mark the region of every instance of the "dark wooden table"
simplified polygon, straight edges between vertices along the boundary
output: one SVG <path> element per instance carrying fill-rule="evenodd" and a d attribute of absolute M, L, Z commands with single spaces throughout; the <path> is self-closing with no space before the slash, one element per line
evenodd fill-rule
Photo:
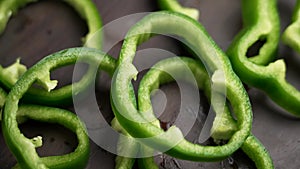
<path fill-rule="evenodd" d="M 0 37 L 0 65 L 7 66 L 12 64 L 18 57 L 22 58 L 21 62 L 29 67 L 47 55 L 65 48 L 81 46 L 81 37 L 87 33 L 87 27 L 85 23 L 71 7 L 57 0 L 45 0 L 29 5 L 19 11 L 15 16 L 11 18 L 4 33 Z M 300 138 L 299 133 L 300 121 L 291 117 L 284 115 L 282 110 L 275 106 L 265 94 L 255 89 L 250 88 L 248 92 L 253 106 L 254 117 L 253 132 L 262 142 L 271 154 L 277 169 L 300 169 L 300 163 L 298 159 L 300 155 Z M 241 27 L 241 21 L 240 0 L 186 0 L 181 2 L 185 5 L 200 9 L 200 21 L 222 49 L 226 50 L 232 39 Z M 72 151 L 77 144 L 75 135 L 58 125 L 49 125 L 32 121 L 29 121 L 19 126 L 28 138 L 41 134 L 44 139 L 44 146 L 36 150 L 42 156 L 65 154 Z M 116 0 L 94 0 L 101 15 L 104 25 L 124 16 L 141 12 L 152 12 L 158 10 L 157 4 L 150 0 L 128 0 L 124 1 Z M 221 168 L 255 168 L 248 158 L 240 150 L 228 159 L 220 162 L 210 163 L 191 162 L 179 160 L 163 155 L 156 157 L 157 162 L 161 168 Z M 300 56 L 282 44 L 279 50 L 279 57 L 285 57 L 287 64 L 287 79 L 300 90 L 300 78 L 298 68 L 300 64 Z M 171 124 L 178 109 L 180 95 L 175 83 L 161 87 L 165 93 L 168 104 L 160 120 Z M 87 168 L 114 168 L 114 155 L 104 150 L 91 141 L 91 150 L 90 160 Z M 96 89 L 96 93 L 99 98 L 99 105 L 108 122 L 113 118 L 109 103 L 109 88 L 110 80 L 105 74 Z M 177 41 L 164 37 L 157 37 L 143 45 L 140 49 L 155 48 L 161 48 L 176 54 L 187 54 Z M 17 162 L 9 151 L 4 140 L 0 129 L 0 169 L 9 169 Z M 279 0 L 278 4 L 280 12 L 282 29 L 286 27 L 289 22 L 295 2 L 291 0 Z M 72 71 L 73 67 L 69 67 L 57 70 L 52 73 L 52 77 L 59 80 L 61 86 L 72 82 Z M 191 140 L 198 138 L 200 128 L 203 122 L 197 122 L 187 137 Z M 117 58 L 121 45 L 121 41 L 108 52 Z M 125 29 L 126 24 L 109 31 L 117 36 Z M 207 110 L 207 104 L 204 98 L 202 102 L 200 114 L 204 115 Z M 121 34 L 118 38 L 122 39 Z"/>

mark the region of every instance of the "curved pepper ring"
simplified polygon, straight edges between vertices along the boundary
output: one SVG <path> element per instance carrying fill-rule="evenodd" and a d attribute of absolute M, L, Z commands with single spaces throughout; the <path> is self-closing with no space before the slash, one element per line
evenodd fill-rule
<path fill-rule="evenodd" d="M 247 61 L 251 62 L 258 65 L 265 65 L 269 63 L 274 60 L 277 51 L 279 40 L 280 27 L 280 23 L 276 4 L 277 6 L 276 0 L 242 0 L 242 8 L 243 24 L 243 28 L 235 38 L 233 42 L 240 41 L 240 47 L 239 49 Z M 263 45 L 259 50 L 258 55 L 251 56 L 247 56 L 247 52 L 254 43 L 259 42 Z"/>
<path fill-rule="evenodd" d="M 241 147 L 248 136 L 250 132 L 252 124 L 252 112 L 248 97 L 244 89 L 242 84 L 232 70 L 229 61 L 226 56 L 211 39 L 200 24 L 191 18 L 181 14 L 163 11 L 151 14 L 147 16 L 135 25 L 128 33 L 124 41 L 118 62 L 118 66 L 114 75 L 111 90 L 111 102 L 113 110 L 117 119 L 123 128 L 132 136 L 136 138 L 150 138 L 149 142 L 143 142 L 152 148 L 160 150 L 161 147 L 166 148 L 170 148 L 166 153 L 175 157 L 183 159 L 187 159 L 197 161 L 215 161 L 225 158 Z M 190 143 L 183 138 L 181 131 L 177 127 L 173 126 L 166 131 L 150 123 L 140 115 L 133 102 L 134 93 L 130 84 L 133 77 L 135 77 L 137 72 L 132 62 L 138 44 L 148 39 L 149 35 L 154 33 L 157 34 L 172 34 L 183 38 L 185 42 L 191 46 L 193 51 L 197 54 L 207 69 L 208 74 L 213 77 L 212 81 L 218 84 L 218 78 L 215 76 L 217 72 L 224 72 L 225 83 L 220 83 L 226 87 L 227 97 L 232 104 L 236 114 L 238 130 L 232 135 L 227 144 L 220 146 L 203 146 Z"/>
<path fill-rule="evenodd" d="M 21 134 L 16 132 L 16 130 L 11 129 L 10 132 L 15 132 L 8 135 L 18 135 L 18 140 L 22 140 L 22 143 L 20 143 L 16 140 L 11 141 L 7 142 L 7 143 L 13 152 L 18 161 L 18 163 L 15 168 L 46 168 L 56 169 L 75 168 L 85 168 L 89 158 L 90 147 L 89 140 L 84 124 L 80 120 L 74 113 L 61 109 L 49 107 L 34 105 L 21 105 L 18 109 L 17 113 L 17 118 L 23 118 L 21 119 L 27 118 L 38 121 L 50 123 L 54 123 L 59 124 L 67 128 L 73 132 L 76 133 L 78 141 L 78 145 L 76 149 L 72 152 L 66 155 L 43 157 L 41 159 L 35 151 L 35 147 L 38 147 L 42 145 L 41 137 L 36 137 L 32 139 L 27 139 Z M 12 142 L 18 142 L 20 145 L 16 147 L 9 144 L 15 144 Z M 4 134 L 8 134 L 5 131 Z M 4 121 L 1 123 L 5 123 Z"/>
<path fill-rule="evenodd" d="M 247 84 L 262 90 L 275 102 L 280 106 L 292 114 L 296 116 L 300 117 L 300 92 L 294 87 L 286 81 L 285 76 L 286 69 L 285 64 L 283 60 L 278 60 L 274 62 L 267 61 L 268 65 L 263 65 L 258 63 L 252 62 L 246 57 L 246 53 L 248 49 L 251 45 L 252 40 L 248 39 L 250 34 L 246 31 L 242 30 L 236 37 L 232 43 L 227 51 L 227 54 L 230 59 L 232 66 L 234 70 L 242 81 Z M 277 15 L 276 6 L 275 0 L 271 0 L 265 3 L 272 5 L 273 12 L 270 12 L 271 15 Z M 266 24 L 262 25 L 268 25 L 267 29 L 272 26 L 271 21 L 266 21 Z M 265 28 L 256 27 L 253 31 L 260 31 Z M 274 53 L 276 49 L 269 48 L 269 54 Z M 243 3 L 245 7 L 249 3 L 253 2 L 244 0 Z M 272 41 L 268 39 L 268 43 L 273 43 L 277 45 L 277 41 Z M 260 54 L 264 47 L 264 46 L 260 50 Z M 259 3 L 263 3 L 260 0 Z M 262 11 L 268 11 L 266 9 Z M 274 32 L 278 34 L 278 32 Z"/>
<path fill-rule="evenodd" d="M 181 58 L 171 58 L 163 60 L 159 62 L 151 68 L 143 78 L 140 83 L 138 91 L 138 103 L 140 110 L 141 115 L 145 118 L 155 116 L 151 106 L 151 102 L 150 93 L 156 89 L 161 85 L 175 81 L 169 75 L 170 71 L 179 72 L 184 72 L 187 66 L 193 73 L 197 80 L 198 87 L 203 90 L 208 98 L 210 93 L 209 78 L 202 64 L 191 58 Z M 251 134 L 248 137 L 241 147 L 241 148 L 256 164 L 257 168 L 262 169 L 267 169 L 274 168 L 272 159 L 268 153 L 263 145 Z M 232 135 L 237 128 L 237 122 L 233 119 L 229 110 L 228 105 L 224 105 L 226 106 L 224 114 L 216 114 L 215 120 L 211 132 L 217 132 L 212 134 L 212 138 L 217 141 L 220 140 L 228 140 Z M 139 164 L 143 166 L 140 168 L 152 168 L 156 166 L 152 158 L 143 158 L 139 160 Z M 159 126 L 159 120 L 152 123 Z M 182 79 L 183 81 L 185 77 L 183 75 Z M 147 148 L 143 151 L 149 151 Z M 223 137 L 227 135 L 227 139 Z"/>
<path fill-rule="evenodd" d="M 45 108 L 30 106 L 23 111 L 22 106 L 18 107 L 19 100 L 35 82 L 39 81 L 47 86 L 53 84 L 49 77 L 50 71 L 62 66 L 73 64 L 77 61 L 88 63 L 90 67 L 98 69 L 98 65 L 103 70 L 111 74 L 113 73 L 116 63 L 114 59 L 97 50 L 85 48 L 75 48 L 71 49 L 67 49 L 53 54 L 43 59 L 27 71 L 23 75 L 12 88 L 6 98 L 4 111 L 3 112 L 2 129 L 5 140 L 8 146 L 17 159 L 19 165 L 23 168 L 32 168 L 36 169 L 41 168 L 69 168 L 78 168 L 70 165 L 74 164 L 81 166 L 87 159 L 86 156 L 88 154 L 86 146 L 89 143 L 85 131 L 79 129 L 78 127 L 83 127 L 75 115 L 70 115 L 62 110 L 57 110 L 53 108 Z M 17 118 L 20 113 L 18 111 L 23 112 L 27 117 L 39 120 L 51 122 L 57 122 L 78 133 L 79 142 L 79 146 L 74 153 L 61 157 L 53 157 L 39 158 L 36 152 L 34 143 L 19 131 Z M 89 75 L 94 77 L 98 70 Z M 69 160 L 75 158 L 82 158 L 81 160 Z M 74 163 L 66 164 L 71 161 Z M 83 140 L 80 138 L 86 138 Z"/>
<path fill-rule="evenodd" d="M 280 28 L 278 12 L 277 11 L 276 0 L 242 0 L 242 7 L 244 27 L 234 39 L 227 52 L 228 55 L 232 64 L 233 69 L 242 81 L 249 85 L 260 89 L 266 92 L 272 100 L 276 102 L 280 106 L 296 116 L 300 116 L 300 92 L 285 80 L 285 74 L 286 68 L 283 60 L 279 60 L 275 62 L 271 63 L 276 53 L 279 40 L 279 34 Z M 296 35 L 295 30 L 297 30 L 299 18 L 300 1 L 298 1 L 294 11 L 293 22 L 286 30 L 283 35 L 283 40 L 296 50 L 299 51 L 299 50 L 295 43 L 298 36 Z M 259 53 L 252 57 L 248 58 L 247 53 L 250 47 L 258 41 L 264 41 L 263 46 L 259 49 Z"/>
<path fill-rule="evenodd" d="M 76 133 L 78 141 L 78 145 L 74 152 L 66 155 L 58 156 L 45 157 L 39 158 L 42 162 L 39 167 L 42 168 L 67 168 L 84 168 L 88 160 L 90 149 L 88 136 L 84 126 L 76 115 L 68 111 L 61 109 L 49 107 L 45 107 L 36 105 L 22 105 L 18 107 L 17 118 L 19 123 L 23 123 L 25 120 L 30 119 L 41 121 L 49 123 L 56 123 L 62 125 L 67 128 Z M 42 138 L 38 136 L 22 143 L 24 147 L 30 146 L 32 151 L 34 148 L 42 146 Z M 2 109 L 7 96 L 4 90 L 0 89 L 0 114 L 2 118 Z M 33 159 L 38 154 L 33 151 L 27 152 L 23 149 L 19 150 L 15 147 L 14 152 L 21 151 L 25 155 L 29 156 Z M 30 167 L 17 157 L 19 162 L 14 168 L 26 168 Z M 22 134 L 20 137 L 24 137 Z"/>
<path fill-rule="evenodd" d="M 83 42 L 86 47 L 101 49 L 102 45 L 102 32 L 100 31 L 102 26 L 101 19 L 96 7 L 91 0 L 63 0 L 71 6 L 79 13 L 81 17 L 85 19 L 87 23 L 89 31 L 85 38 Z M 59 105 L 63 102 L 67 103 L 71 102 L 72 96 L 72 90 L 79 91 L 75 88 L 72 89 L 72 85 L 68 85 L 55 90 L 50 92 L 43 90 L 35 88 L 31 88 L 28 93 L 24 96 L 25 100 L 33 101 L 36 103 L 50 105 Z M 18 9 L 24 6 L 29 3 L 34 2 L 38 0 L 11 0 L 7 1 L 0 1 L 0 34 L 4 31 L 6 25 L 10 17 L 17 12 Z M 26 67 L 20 64 L 18 59 L 17 62 L 11 66 L 7 68 L 0 67 L 0 80 L 6 89 L 10 89 L 22 74 L 26 71 Z M 88 83 L 88 74 L 95 70 L 88 70 L 87 74 L 75 85 L 79 88 L 87 87 Z"/>

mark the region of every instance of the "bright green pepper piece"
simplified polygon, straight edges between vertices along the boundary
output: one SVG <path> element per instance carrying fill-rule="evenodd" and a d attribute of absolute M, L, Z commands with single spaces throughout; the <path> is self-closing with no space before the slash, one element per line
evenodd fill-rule
<path fill-rule="evenodd" d="M 11 149 L 11 150 L 17 158 L 18 164 L 13 168 L 22 168 L 26 169 L 33 168 L 51 168 L 55 169 L 76 168 L 85 168 L 89 158 L 90 147 L 89 144 L 89 138 L 85 129 L 85 127 L 76 115 L 68 111 L 61 109 L 56 108 L 39 106 L 35 105 L 21 105 L 18 109 L 17 114 L 17 118 L 27 118 L 39 121 L 50 123 L 56 123 L 62 125 L 67 128 L 76 133 L 78 141 L 78 145 L 76 149 L 72 152 L 68 154 L 59 156 L 39 157 L 35 150 L 36 145 L 35 141 L 37 138 L 37 142 L 41 142 L 41 137 L 36 137 L 32 139 L 25 138 L 16 128 L 8 130 L 11 133 L 5 133 L 8 132 L 4 129 L 4 135 L 10 135 L 10 137 L 17 137 L 17 140 L 6 140 L 6 142 Z M 12 145 L 18 143 L 18 146 Z M 3 124 L 6 123 L 4 118 Z"/>
<path fill-rule="evenodd" d="M 247 50 L 259 37 L 264 35 L 263 32 L 271 30 L 273 26 L 272 20 L 268 21 L 266 19 L 266 23 L 261 26 L 256 27 L 253 31 L 245 31 L 243 30 L 237 35 L 227 51 L 229 57 L 232 64 L 234 70 L 242 81 L 249 85 L 257 88 L 262 90 L 275 102 L 280 106 L 292 114 L 296 116 L 300 117 L 300 92 L 294 87 L 286 81 L 285 76 L 286 69 L 285 64 L 283 60 L 278 60 L 269 64 L 265 66 L 260 63 L 262 62 L 254 62 L 250 60 L 246 56 Z M 267 35 L 267 41 L 265 45 L 260 49 L 260 54 L 263 54 L 264 49 L 268 49 L 265 51 L 270 54 L 275 52 L 275 48 L 266 47 L 267 44 L 274 44 L 278 45 L 276 40 L 269 39 Z M 272 6 L 273 12 L 270 11 L 270 16 L 271 15 L 277 16 L 276 8 L 276 4 L 275 0 L 271 0 L 265 3 Z M 257 3 L 262 3 L 265 1 L 242 1 L 246 8 L 246 4 Z M 256 32 L 260 32 L 259 36 L 253 36 L 257 34 Z M 252 8 L 247 10 L 252 11 Z M 263 11 L 269 11 L 267 9 Z"/>
<path fill-rule="evenodd" d="M 87 21 L 89 32 L 83 40 L 84 45 L 91 48 L 102 49 L 102 33 L 101 29 L 102 25 L 101 19 L 98 12 L 96 7 L 91 0 L 63 0 L 66 2 L 76 10 L 80 15 L 83 18 Z M 24 99 L 34 103 L 50 105 L 61 105 L 62 102 L 66 103 L 70 103 L 72 100 L 72 90 L 77 91 L 81 88 L 82 89 L 88 87 L 89 77 L 88 73 L 94 72 L 94 70 L 89 69 L 86 75 L 77 83 L 75 88 L 70 85 L 65 86 L 50 92 L 40 89 L 35 88 L 31 88 L 28 92 L 24 97 Z M 23 7 L 29 3 L 35 2 L 37 0 L 2 0 L 0 3 L 0 33 L 3 32 L 8 21 L 11 16 L 16 13 L 19 8 Z M 14 67 L 6 68 L 0 67 L 0 80 L 6 89 L 12 88 L 18 77 L 22 75 L 26 69 L 25 65 L 18 64 Z M 53 83 L 52 88 L 56 85 Z M 13 72 L 20 72 L 17 74 Z M 50 88 L 46 90 L 52 90 Z"/>
<path fill-rule="evenodd" d="M 33 142 L 22 135 L 18 127 L 17 117 L 22 108 L 18 106 L 19 101 L 31 86 L 35 82 L 42 77 L 49 76 L 49 72 L 59 67 L 76 63 L 77 61 L 81 62 L 88 63 L 92 71 L 96 67 L 96 71 L 89 75 L 94 77 L 97 72 L 98 67 L 112 76 L 116 63 L 115 59 L 95 49 L 81 48 L 74 48 L 72 49 L 67 49 L 53 54 L 43 59 L 28 70 L 23 75 L 12 88 L 6 99 L 3 113 L 2 128 L 5 140 L 8 146 L 17 159 L 18 162 L 21 168 L 31 169 L 48 168 L 73 168 L 84 167 L 83 165 L 86 161 L 88 155 L 86 146 L 81 146 L 81 142 L 84 145 L 88 144 L 88 139 L 81 140 L 86 133 L 86 132 L 77 128 L 82 126 L 78 119 L 75 115 L 69 115 L 62 110 L 54 110 L 54 108 L 45 108 L 30 106 L 29 107 L 32 112 L 24 111 L 24 113 L 32 119 L 40 120 L 50 122 L 56 122 L 61 124 L 74 131 L 79 132 L 79 146 L 77 151 L 72 154 L 61 157 L 51 157 L 39 158 L 35 151 L 35 146 Z M 69 160 L 70 163 L 66 163 L 65 160 Z M 76 158 L 82 159 L 80 161 Z"/>
<path fill-rule="evenodd" d="M 207 73 L 202 65 L 198 62 L 190 58 L 169 58 L 161 61 L 152 67 L 143 78 L 140 83 L 138 94 L 138 103 L 140 110 L 141 115 L 145 118 L 154 118 L 151 116 L 155 116 L 151 106 L 151 100 L 150 95 L 145 95 L 145 93 L 150 93 L 161 85 L 174 81 L 166 72 L 170 73 L 171 71 L 176 72 L 184 72 L 187 66 L 192 72 L 196 78 L 197 82 L 199 88 L 204 90 L 206 95 L 210 98 L 210 92 L 209 79 Z M 251 134 L 246 140 L 241 147 L 244 152 L 255 162 L 257 168 L 262 169 L 269 169 L 274 168 L 272 160 L 270 156 L 261 143 Z M 237 125 L 236 121 L 232 118 L 231 114 L 227 105 L 226 105 L 224 114 L 216 114 L 216 117 L 211 131 L 212 133 L 212 137 L 216 140 L 229 140 L 233 133 L 232 130 L 237 130 Z M 145 158 L 143 159 L 139 159 L 139 163 L 141 166 L 141 168 L 145 168 L 150 169 L 156 166 L 152 158 Z M 222 136 L 226 135 L 227 139 Z M 215 134 L 212 132 L 217 132 Z"/>
<path fill-rule="evenodd" d="M 67 155 L 59 156 L 45 157 L 41 158 L 43 164 L 49 168 L 72 168 L 76 167 L 83 168 L 87 163 L 90 150 L 89 143 L 89 139 L 87 135 L 87 131 L 86 131 L 84 126 L 81 122 L 77 116 L 72 113 L 62 109 L 32 105 L 22 105 L 18 107 L 17 118 L 19 123 L 24 122 L 24 119 L 33 119 L 38 121 L 42 121 L 50 123 L 57 123 L 62 125 L 66 127 L 76 134 L 78 139 L 79 144 L 75 151 Z M 42 137 L 38 136 L 34 138 L 29 140 L 22 145 L 27 145 L 30 147 L 38 147 L 42 146 Z M 5 100 L 7 95 L 6 95 L 5 91 L 0 88 L 0 110 L 1 112 Z M 24 167 L 22 161 L 13 168 L 17 168 Z M 21 153 L 27 152 L 21 149 Z M 35 156 L 38 153 L 33 152 Z M 2 114 L 0 113 L 0 114 L 2 118 Z M 20 151 L 16 149 L 15 151 Z M 23 135 L 20 137 L 24 137 Z"/>
<path fill-rule="evenodd" d="M 242 0 L 242 8 L 243 24 L 244 24 L 243 28 L 237 36 L 236 36 L 234 41 L 240 41 L 243 45 L 242 51 L 245 58 L 248 52 L 247 51 L 254 43 L 258 41 L 262 41 L 263 45 L 260 49 L 258 54 L 255 56 L 251 56 L 248 60 L 256 64 L 261 65 L 265 65 L 273 61 L 276 55 L 279 41 L 280 23 L 276 4 L 277 6 L 276 0 Z"/>
<path fill-rule="evenodd" d="M 270 155 L 266 149 L 261 143 L 258 139 L 251 134 L 246 140 L 242 146 L 242 150 L 254 161 L 257 168 L 260 169 L 274 169 L 274 167 L 272 159 Z"/>
<path fill-rule="evenodd" d="M 152 148 L 160 150 L 161 147 L 166 148 L 171 148 L 165 153 L 178 158 L 199 161 L 214 161 L 226 158 L 240 147 L 246 139 L 250 133 L 252 120 L 252 113 L 251 108 L 247 94 L 242 84 L 232 70 L 229 61 L 226 56 L 222 51 L 213 41 L 208 35 L 200 24 L 193 19 L 182 14 L 164 11 L 151 14 L 147 16 L 135 25 L 128 33 L 124 41 L 114 78 L 113 79 L 111 91 L 111 104 L 116 117 L 124 129 L 132 136 L 138 138 L 146 138 L 150 139 L 146 144 Z M 193 51 L 197 54 L 207 69 L 208 74 L 213 77 L 213 83 L 219 83 L 217 76 L 219 72 L 224 72 L 225 83 L 219 82 L 226 87 L 227 97 L 232 104 L 236 113 L 238 124 L 238 129 L 229 140 L 228 144 L 216 147 L 212 146 L 203 146 L 191 143 L 183 139 L 181 131 L 175 126 L 170 127 L 165 133 L 161 128 L 147 122 L 138 112 L 131 100 L 131 96 L 133 92 L 130 84 L 131 80 L 135 77 L 137 72 L 135 68 L 131 63 L 138 45 L 149 38 L 149 33 L 162 34 L 171 34 L 181 37 L 191 46 Z"/>
<path fill-rule="evenodd" d="M 284 43 L 288 45 L 292 48 L 299 53 L 300 53 L 300 36 L 299 32 L 300 26 L 300 1 L 298 0 L 297 0 L 296 5 L 295 5 L 293 14 L 292 18 L 292 22 L 285 30 L 282 35 L 282 39 Z"/>

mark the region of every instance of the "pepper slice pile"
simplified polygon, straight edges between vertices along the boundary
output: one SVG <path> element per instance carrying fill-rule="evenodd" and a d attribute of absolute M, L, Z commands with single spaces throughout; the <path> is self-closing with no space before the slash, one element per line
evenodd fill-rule
<path fill-rule="evenodd" d="M 101 26 L 100 17 L 91 1 L 67 1 L 87 20 L 90 32 L 86 38 L 92 38 L 91 43 L 86 43 L 86 47 L 92 47 L 98 49 L 90 49 L 85 47 L 68 49 L 49 55 L 26 71 L 18 62 L 14 65 L 5 69 L 0 66 L 0 78 L 5 87 L 11 89 L 8 95 L 0 87 L 0 113 L 2 113 L 2 128 L 6 143 L 19 162 L 15 168 L 84 168 L 88 160 L 89 150 L 89 140 L 84 126 L 76 116 L 70 112 L 62 109 L 32 105 L 24 105 L 19 103 L 19 99 L 30 97 L 37 99 L 42 103 L 53 104 L 69 99 L 73 95 L 83 91 L 92 83 L 98 71 L 103 70 L 112 76 L 111 95 L 111 104 L 115 117 L 111 126 L 126 136 L 119 141 L 126 144 L 126 148 L 120 148 L 120 151 L 130 151 L 133 157 L 116 157 L 116 168 L 131 168 L 134 163 L 134 158 L 138 152 L 146 156 L 156 150 L 181 159 L 196 161 L 219 161 L 229 156 L 240 148 L 253 160 L 258 168 L 266 169 L 274 168 L 272 159 L 264 147 L 251 132 L 252 122 L 252 112 L 250 102 L 247 94 L 240 79 L 247 84 L 261 89 L 268 93 L 272 99 L 292 113 L 299 117 L 300 93 L 284 80 L 285 67 L 282 60 L 269 64 L 274 58 L 279 40 L 279 22 L 275 0 L 252 1 L 242 0 L 245 27 L 236 37 L 226 54 L 218 47 L 200 23 L 196 21 L 198 13 L 195 9 L 181 7 L 176 0 L 159 1 L 160 6 L 171 11 L 156 12 L 148 15 L 133 26 L 126 35 L 118 61 L 98 50 L 102 44 L 101 36 L 91 37 Z M 161 85 L 175 80 L 166 72 L 175 74 L 182 80 L 188 81 L 205 92 L 216 114 L 211 131 L 211 137 L 217 142 L 221 140 L 228 140 L 225 144 L 214 146 L 204 146 L 187 141 L 178 127 L 172 126 L 165 131 L 161 128 L 152 108 L 151 101 L 151 93 Z M 141 81 L 136 99 L 131 81 L 136 78 L 138 72 L 132 63 L 138 46 L 157 34 L 177 36 L 194 52 L 196 58 L 174 58 L 163 60 L 153 66 Z M 75 151 L 64 156 L 39 157 L 35 150 L 36 147 L 41 146 L 41 137 L 28 139 L 19 131 L 18 124 L 27 118 L 50 123 L 59 123 L 77 134 L 79 144 Z M 89 70 L 80 82 L 52 91 L 56 85 L 56 81 L 50 79 L 50 71 L 60 67 L 76 63 L 78 61 L 89 64 Z M 0 32 L 2 32 L 11 14 L 19 8 L 32 1 L 16 1 L 1 1 L 0 10 Z M 247 51 L 256 41 L 263 41 L 264 44 L 257 55 L 248 58 Z M 151 157 L 139 159 L 139 163 L 142 168 L 158 168 Z M 47 91 L 30 88 L 35 83 L 40 83 Z M 187 78 L 186 67 L 195 79 L 194 83 Z M 8 78 L 13 71 L 17 72 L 13 80 Z M 279 97 L 283 95 L 289 98 Z M 252 13 L 254 8 L 256 13 Z"/>

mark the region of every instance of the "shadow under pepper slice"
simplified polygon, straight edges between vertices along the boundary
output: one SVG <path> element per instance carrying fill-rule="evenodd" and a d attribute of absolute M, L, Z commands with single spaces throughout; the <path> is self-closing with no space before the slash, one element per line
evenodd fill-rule
<path fill-rule="evenodd" d="M 89 139 L 86 131 L 84 126 L 76 115 L 68 111 L 61 109 L 49 107 L 34 105 L 22 105 L 18 107 L 17 118 L 19 123 L 23 122 L 28 119 L 32 119 L 49 123 L 57 123 L 64 126 L 69 129 L 77 135 L 78 143 L 79 143 L 75 151 L 66 155 L 59 156 L 43 157 L 41 159 L 42 162 L 41 167 L 54 168 L 58 169 L 69 168 L 83 168 L 87 165 L 90 150 L 89 143 Z M 17 148 L 13 151 L 20 151 L 25 154 L 23 155 L 34 156 L 38 153 L 32 151 L 36 148 L 42 146 L 42 137 L 38 136 L 28 140 L 25 140 L 29 142 L 23 142 L 23 146 L 27 146 L 32 147 L 31 152 L 27 152 L 23 149 L 19 150 Z M 0 114 L 2 118 L 2 109 L 7 95 L 4 90 L 0 89 Z M 23 167 L 28 168 L 23 162 L 19 160 L 20 163 L 15 166 L 15 169 Z M 22 134 L 20 137 L 24 137 Z M 33 155 L 29 154 L 33 152 Z"/>

